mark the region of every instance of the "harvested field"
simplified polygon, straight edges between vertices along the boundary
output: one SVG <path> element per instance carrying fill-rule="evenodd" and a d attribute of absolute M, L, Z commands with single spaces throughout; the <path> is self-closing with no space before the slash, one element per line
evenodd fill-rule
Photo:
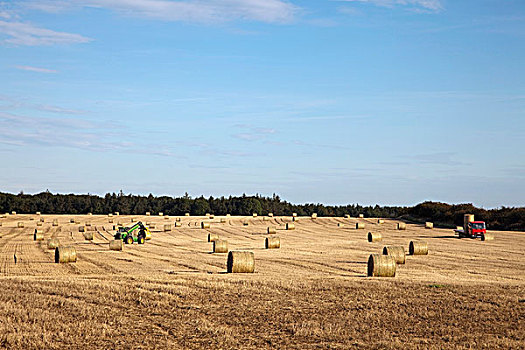
<path fill-rule="evenodd" d="M 107 249 L 114 232 L 105 215 L 93 215 L 88 218 L 95 229 L 92 241 L 87 241 L 69 216 L 43 215 L 44 241 L 32 241 L 36 224 L 27 214 L 0 219 L 0 277 L 4 292 L 0 295 L 0 343 L 2 348 L 47 349 L 169 348 L 184 349 L 216 348 L 369 349 L 381 348 L 426 349 L 459 348 L 522 349 L 525 339 L 525 234 L 517 232 L 492 232 L 495 240 L 487 241 L 454 238 L 453 231 L 407 224 L 405 230 L 397 231 L 397 221 L 385 219 L 384 225 L 371 218 L 359 219 L 369 229 L 382 235 L 382 244 L 369 244 L 363 231 L 354 229 L 358 219 L 324 218 L 295 221 L 295 230 L 284 230 L 291 217 L 272 217 L 267 222 L 261 217 L 228 217 L 225 224 L 215 217 L 210 228 L 203 232 L 200 226 L 205 217 L 182 217 L 182 226 L 175 231 L 152 230 L 152 239 L 143 245 L 126 245 L 122 252 Z M 409 241 L 426 241 L 430 253 L 425 257 L 406 255 L 406 265 L 398 265 L 394 278 L 367 278 L 367 262 L 370 254 L 380 254 L 384 245 L 408 247 Z M 254 274 L 226 274 L 226 254 L 211 254 L 206 231 L 228 241 L 229 250 L 254 252 L 256 265 Z M 54 264 L 54 250 L 48 249 L 47 241 L 55 237 L 65 246 L 76 247 L 77 263 Z M 274 226 L 285 245 L 279 249 L 265 249 L 264 240 L 269 225 Z M 162 229 L 164 218 L 150 215 L 147 220 Z M 120 215 L 119 220 L 129 225 L 131 217 Z M 145 223 L 146 216 L 132 216 Z M 51 224 L 56 218 L 61 224 L 57 227 Z M 17 222 L 24 222 L 24 228 L 17 228 Z M 343 228 L 336 225 L 343 222 L 349 224 Z M 78 216 L 83 223 L 88 216 Z"/>

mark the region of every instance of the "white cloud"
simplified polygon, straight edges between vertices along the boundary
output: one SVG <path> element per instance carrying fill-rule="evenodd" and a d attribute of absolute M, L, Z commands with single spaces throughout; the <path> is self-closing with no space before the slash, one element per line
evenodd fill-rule
<path fill-rule="evenodd" d="M 109 9 L 125 15 L 169 21 L 201 22 L 210 23 L 237 20 L 251 20 L 272 23 L 286 23 L 292 21 L 298 8 L 285 0 L 155 0 L 74 0 L 67 2 L 54 0 L 28 1 L 25 6 L 48 12 L 58 12 L 64 9 L 75 7 L 92 7 Z"/>
<path fill-rule="evenodd" d="M 44 68 L 30 66 L 18 65 L 14 67 L 21 70 L 23 70 L 41 73 L 57 73 L 58 71 L 56 70 Z"/>
<path fill-rule="evenodd" d="M 374 4 L 374 5 L 386 7 L 392 7 L 400 5 L 403 6 L 410 6 L 416 9 L 422 9 L 436 12 L 443 9 L 442 0 L 337 0 L 344 2 L 358 2 Z"/>
<path fill-rule="evenodd" d="M 6 35 L 8 38 L 2 41 L 5 43 L 17 45 L 35 46 L 61 44 L 85 43 L 91 41 L 92 39 L 76 34 L 55 31 L 48 29 L 37 27 L 29 23 L 21 22 L 0 21 L 0 34 Z"/>

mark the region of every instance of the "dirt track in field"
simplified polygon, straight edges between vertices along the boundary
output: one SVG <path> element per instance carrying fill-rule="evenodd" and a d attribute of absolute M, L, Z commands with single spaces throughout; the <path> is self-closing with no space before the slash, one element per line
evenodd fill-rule
<path fill-rule="evenodd" d="M 407 231 L 396 231 L 396 221 L 386 220 L 384 224 L 377 224 L 377 219 L 300 218 L 294 231 L 283 230 L 290 217 L 259 218 L 232 217 L 220 224 L 221 216 L 212 220 L 202 217 L 182 217 L 182 227 L 174 229 L 175 217 L 115 216 L 110 224 L 107 216 L 42 216 L 45 241 L 33 242 L 33 233 L 39 217 L 35 215 L 11 215 L 0 220 L 0 276 L 3 292 L 0 296 L 0 347 L 11 348 L 218 348 L 436 348 L 525 348 L 525 234 L 517 232 L 495 232 L 495 241 L 485 241 L 454 238 L 452 230 L 437 229 L 427 230 L 419 225 L 407 225 Z M 410 240 L 425 240 L 429 247 L 429 256 L 407 256 L 406 265 L 398 265 L 396 278 L 366 278 L 366 263 L 370 253 L 379 253 L 384 245 L 403 245 L 407 251 Z M 119 222 L 129 226 L 131 218 L 154 223 L 153 238 L 144 245 L 126 245 L 122 252 L 110 251 L 107 246 L 114 232 L 111 227 Z M 211 254 L 212 244 L 207 242 L 207 235 L 211 232 L 228 241 L 230 250 L 249 250 L 255 252 L 256 274 L 226 274 L 226 254 Z M 47 239 L 53 236 L 60 239 L 61 244 L 75 246 L 79 260 L 73 264 L 54 264 L 54 251 L 47 249 Z M 281 249 L 265 250 L 264 242 L 267 226 L 275 226 L 281 241 Z M 97 228 L 93 241 L 86 241 L 70 218 L 75 218 L 82 224 L 89 222 Z M 369 231 L 382 233 L 383 242 L 368 243 L 366 237 Z M 200 229 L 202 220 L 211 222 L 211 229 Z M 355 230 L 356 221 L 366 223 L 365 230 Z M 167 222 L 174 228 L 170 232 L 160 231 Z M 51 226 L 53 219 L 59 219 L 59 227 Z M 24 222 L 26 228 L 17 228 L 17 222 Z"/>

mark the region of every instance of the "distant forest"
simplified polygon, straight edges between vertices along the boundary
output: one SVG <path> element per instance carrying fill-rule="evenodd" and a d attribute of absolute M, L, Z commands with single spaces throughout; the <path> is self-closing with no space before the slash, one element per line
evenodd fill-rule
<path fill-rule="evenodd" d="M 34 213 L 38 211 L 44 214 L 103 214 L 118 212 L 124 215 L 140 215 L 148 211 L 154 214 L 162 212 L 166 215 L 179 216 L 188 212 L 192 215 L 203 215 L 207 213 L 218 215 L 226 214 L 247 216 L 252 214 L 265 215 L 270 212 L 278 216 L 296 213 L 300 216 L 309 216 L 315 212 L 321 217 L 341 217 L 347 214 L 355 217 L 362 213 L 366 217 L 394 218 L 411 222 L 422 223 L 429 220 L 437 227 L 454 227 L 463 223 L 463 215 L 467 213 L 475 214 L 476 220 L 485 221 L 489 229 L 525 231 L 525 208 L 503 208 L 487 210 L 475 207 L 471 204 L 453 205 L 435 202 L 425 202 L 412 207 L 370 206 L 362 206 L 358 204 L 331 206 L 320 204 L 306 204 L 296 205 L 283 200 L 275 194 L 271 197 L 251 196 L 208 198 L 202 197 L 192 198 L 188 195 L 178 198 L 165 196 L 157 197 L 151 195 L 147 196 L 127 195 L 123 193 L 108 193 L 103 197 L 95 195 L 55 194 L 46 191 L 35 195 L 0 193 L 0 212 Z"/>

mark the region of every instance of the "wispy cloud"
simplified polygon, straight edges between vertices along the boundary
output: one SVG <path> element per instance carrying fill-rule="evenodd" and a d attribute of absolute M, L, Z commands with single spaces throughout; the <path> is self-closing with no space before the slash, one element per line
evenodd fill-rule
<path fill-rule="evenodd" d="M 16 98 L 8 96 L 0 95 L 0 110 L 9 111 L 20 109 L 28 109 L 35 110 L 57 114 L 74 115 L 80 115 L 87 114 L 88 111 L 79 109 L 65 108 L 65 107 L 48 104 L 40 104 L 29 101 L 27 98 Z"/>
<path fill-rule="evenodd" d="M 468 165 L 465 163 L 453 160 L 453 158 L 456 154 L 452 152 L 441 152 L 439 153 L 426 154 L 422 154 L 411 156 L 406 157 L 422 164 L 441 165 L 451 166 L 464 165 Z"/>
<path fill-rule="evenodd" d="M 237 133 L 231 136 L 239 139 L 247 141 L 254 141 L 261 140 L 266 138 L 270 135 L 276 133 L 276 130 L 272 128 L 252 127 L 254 126 L 243 124 L 239 124 L 235 126 L 244 130 L 243 132 Z"/>
<path fill-rule="evenodd" d="M 87 43 L 93 40 L 78 34 L 54 31 L 52 30 L 35 26 L 29 23 L 16 21 L 4 21 L 0 20 L 0 33 L 8 37 L 1 42 L 14 45 L 33 46 L 37 46 L 61 44 Z"/>
<path fill-rule="evenodd" d="M 46 73 L 50 74 L 54 73 L 58 73 L 58 71 L 56 70 L 44 68 L 30 66 L 18 65 L 14 67 L 20 70 L 22 70 L 41 73 Z"/>
<path fill-rule="evenodd" d="M 396 6 L 407 6 L 413 9 L 418 10 L 423 10 L 435 12 L 441 11 L 443 9 L 442 0 L 335 0 L 342 2 L 352 2 L 369 3 L 377 6 L 388 7 L 392 8 Z"/>
<path fill-rule="evenodd" d="M 53 0 L 27 1 L 26 6 L 48 12 L 58 12 L 64 9 L 75 7 L 92 7 L 109 9 L 124 15 L 170 21 L 200 22 L 211 23 L 239 20 L 251 20 L 272 23 L 287 23 L 293 20 L 298 8 L 287 1 L 281 0 L 201 0 L 197 1 L 185 0 L 174 1 L 166 0 L 74 0 L 69 2 Z"/>

